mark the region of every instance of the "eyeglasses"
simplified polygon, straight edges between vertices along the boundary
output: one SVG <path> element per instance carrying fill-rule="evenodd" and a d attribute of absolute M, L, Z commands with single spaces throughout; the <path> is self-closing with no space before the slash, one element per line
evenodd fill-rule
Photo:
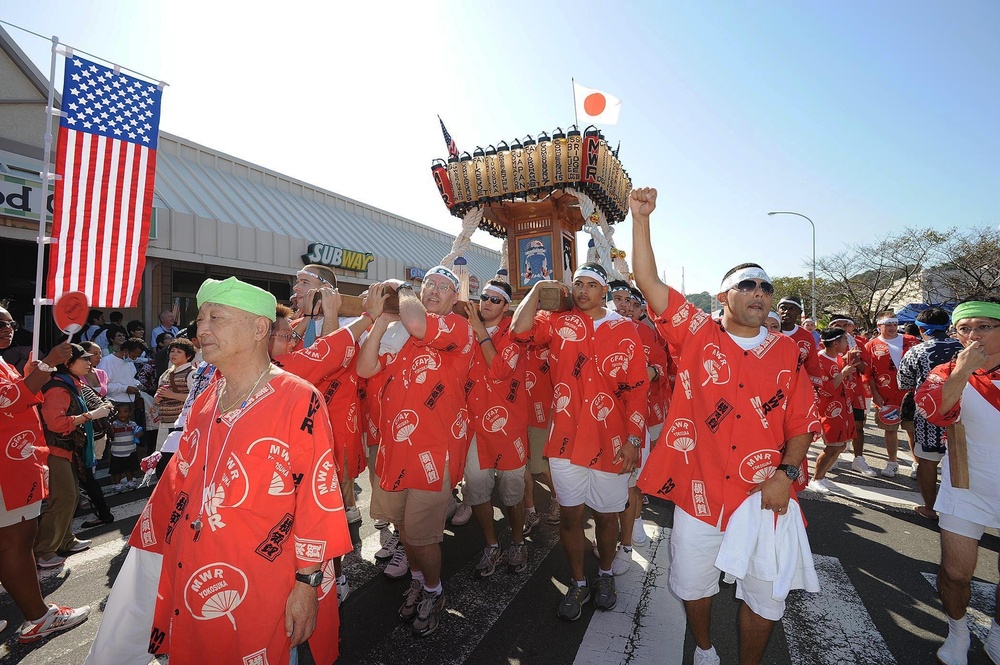
<path fill-rule="evenodd" d="M 481 295 L 483 301 L 488 301 L 496 305 L 506 302 L 503 298 L 496 296 Z"/>
<path fill-rule="evenodd" d="M 8 321 L 0 320 L 0 330 L 8 328 L 12 328 L 12 331 L 17 331 L 20 327 L 18 323 L 13 321 Z"/>
<path fill-rule="evenodd" d="M 744 294 L 751 294 L 759 287 L 762 292 L 766 295 L 772 295 L 774 291 L 773 285 L 769 282 L 750 279 L 744 279 L 734 286 L 733 288 Z"/>
<path fill-rule="evenodd" d="M 997 323 L 992 325 L 981 325 L 973 327 L 963 326 L 956 328 L 956 332 L 963 337 L 967 337 L 975 333 L 986 334 L 1000 327 Z"/>
<path fill-rule="evenodd" d="M 270 336 L 272 338 L 276 338 L 281 339 L 287 342 L 293 339 L 297 341 L 302 339 L 300 335 L 294 331 L 290 333 L 271 333 Z"/>
<path fill-rule="evenodd" d="M 443 283 L 434 284 L 428 281 L 424 281 L 423 287 L 430 291 L 436 290 L 440 293 L 446 293 L 450 291 L 454 290 L 453 285 L 448 283 Z"/>

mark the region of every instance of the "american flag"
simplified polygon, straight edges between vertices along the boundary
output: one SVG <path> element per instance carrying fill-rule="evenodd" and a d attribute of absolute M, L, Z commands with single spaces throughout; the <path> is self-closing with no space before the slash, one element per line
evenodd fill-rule
<path fill-rule="evenodd" d="M 54 299 L 68 291 L 84 291 L 94 307 L 136 307 L 150 229 L 161 96 L 159 86 L 75 56 L 66 60 L 55 170 L 60 177 L 55 183 L 52 233 L 55 243 L 50 252 L 47 286 L 48 297 Z"/>
<path fill-rule="evenodd" d="M 459 152 L 455 143 L 440 117 L 439 115 L 439 121 L 443 135 L 445 141 L 448 149 L 449 157 L 459 157 Z"/>

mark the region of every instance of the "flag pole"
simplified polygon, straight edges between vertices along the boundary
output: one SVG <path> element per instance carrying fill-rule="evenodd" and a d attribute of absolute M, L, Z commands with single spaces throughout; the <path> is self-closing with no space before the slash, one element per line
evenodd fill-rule
<path fill-rule="evenodd" d="M 575 79 L 571 76 L 571 83 L 573 88 L 574 110 L 574 122 L 577 128 L 579 128 L 579 124 L 577 111 L 576 96 Z"/>
<path fill-rule="evenodd" d="M 33 360 L 39 360 L 39 350 L 41 326 L 41 316 L 44 260 L 45 254 L 45 246 L 51 239 L 46 236 L 46 224 L 48 213 L 48 205 L 51 153 L 53 139 L 52 132 L 52 120 L 54 113 L 54 82 L 56 74 L 56 64 L 59 41 L 58 36 L 52 36 L 51 60 L 46 111 L 46 121 L 44 135 L 44 151 L 42 177 L 42 203 L 39 222 L 36 274 L 35 285 L 32 356 Z"/>

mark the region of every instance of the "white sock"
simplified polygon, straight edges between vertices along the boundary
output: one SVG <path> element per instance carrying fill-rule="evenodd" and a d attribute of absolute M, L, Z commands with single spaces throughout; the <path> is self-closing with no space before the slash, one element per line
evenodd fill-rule
<path fill-rule="evenodd" d="M 611 570 L 607 570 L 599 569 L 599 576 L 608 575 L 612 575 L 612 571 Z"/>
<path fill-rule="evenodd" d="M 527 507 L 525 510 L 527 515 L 528 514 L 532 514 L 536 513 L 536 511 L 535 507 Z"/>
<path fill-rule="evenodd" d="M 994 619 L 991 625 L 987 640 L 985 644 L 985 649 L 989 657 L 996 663 L 1000 663 L 1000 624 Z"/>
<path fill-rule="evenodd" d="M 968 636 L 970 631 L 966 620 L 966 616 L 964 616 L 960 619 L 954 619 L 948 616 L 949 626 L 949 633 L 958 636 Z"/>
<path fill-rule="evenodd" d="M 623 551 L 627 553 L 631 553 L 632 551 L 632 547 L 630 546 L 623 545 L 622 548 Z"/>
<path fill-rule="evenodd" d="M 425 580 L 424 576 L 422 571 L 415 571 L 411 569 L 411 578 L 418 581 L 422 584 Z"/>
<path fill-rule="evenodd" d="M 440 581 L 434 588 L 427 587 L 426 582 L 423 586 L 423 588 L 426 592 L 431 593 L 440 594 L 443 590 L 443 586 Z"/>
<path fill-rule="evenodd" d="M 584 587 L 588 586 L 587 581 L 585 580 L 575 580 L 576 585 L 579 587 Z"/>
<path fill-rule="evenodd" d="M 348 583 L 347 582 L 346 574 L 341 574 L 340 576 L 336 578 L 336 582 L 338 586 L 342 586 Z"/>
<path fill-rule="evenodd" d="M 701 653 L 708 654 L 714 654 L 716 649 L 712 645 L 709 649 L 705 650 L 701 649 L 701 648 L 696 646 L 696 650 Z"/>

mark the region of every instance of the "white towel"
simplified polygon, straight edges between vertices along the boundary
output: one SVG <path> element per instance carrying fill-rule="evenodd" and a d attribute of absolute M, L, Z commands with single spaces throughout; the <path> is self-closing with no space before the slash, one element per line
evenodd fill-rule
<path fill-rule="evenodd" d="M 729 578 L 742 579 L 748 576 L 773 583 L 772 598 L 778 601 L 784 600 L 791 589 L 802 589 L 815 593 L 820 591 L 819 583 L 800 510 L 796 501 L 790 501 L 786 513 L 778 516 L 775 524 L 774 511 L 762 509 L 760 492 L 749 496 L 730 517 L 715 564 Z"/>

